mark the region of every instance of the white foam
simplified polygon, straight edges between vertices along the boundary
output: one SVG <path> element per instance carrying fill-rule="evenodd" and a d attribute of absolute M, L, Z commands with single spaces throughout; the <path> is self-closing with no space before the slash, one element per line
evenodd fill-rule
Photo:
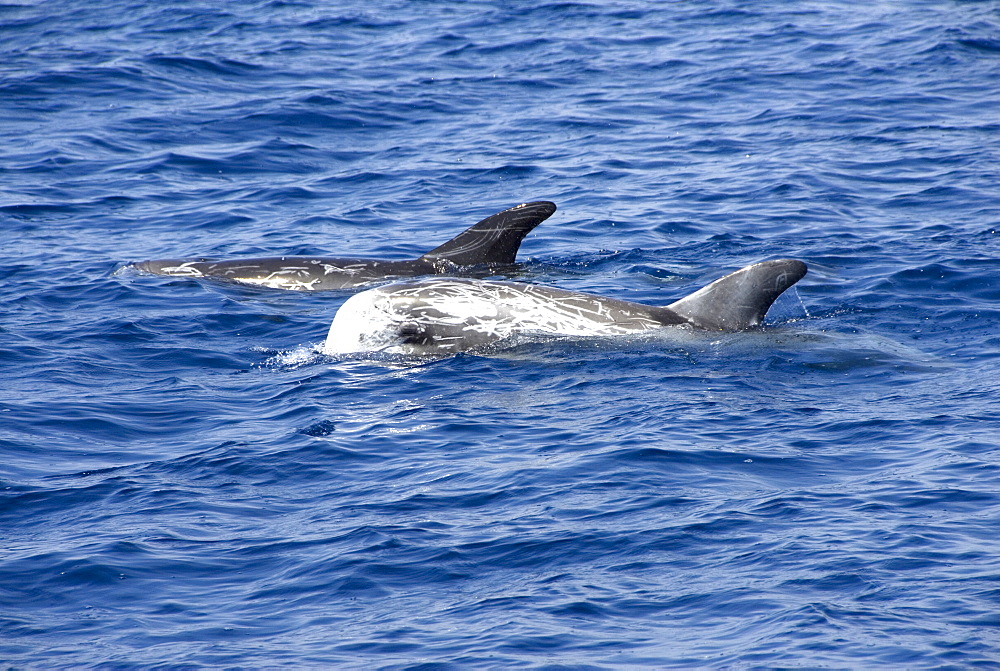
<path fill-rule="evenodd" d="M 302 345 L 290 350 L 278 352 L 265 360 L 261 365 L 265 367 L 296 368 L 318 362 L 321 358 L 322 354 L 322 344 L 319 343 L 311 345 Z"/>

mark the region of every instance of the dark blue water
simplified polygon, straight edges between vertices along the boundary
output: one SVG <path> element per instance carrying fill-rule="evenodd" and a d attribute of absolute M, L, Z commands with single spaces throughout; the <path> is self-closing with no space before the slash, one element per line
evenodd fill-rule
<path fill-rule="evenodd" d="M 193 2 L 16 0 L 0 9 L 0 659 L 14 667 L 664 668 L 675 667 L 998 668 L 1000 660 L 1000 6 L 995 2 L 440 2 Z M 338 361 L 315 353 L 347 292 L 305 294 L 122 273 L 125 262 L 159 257 L 318 254 L 411 259 L 493 212 L 537 198 L 560 206 L 522 245 L 523 279 L 663 305 L 737 267 L 769 257 L 801 257 L 811 273 L 774 306 L 766 332 L 659 341 L 537 343 L 487 357 L 465 355 L 429 362 Z"/>

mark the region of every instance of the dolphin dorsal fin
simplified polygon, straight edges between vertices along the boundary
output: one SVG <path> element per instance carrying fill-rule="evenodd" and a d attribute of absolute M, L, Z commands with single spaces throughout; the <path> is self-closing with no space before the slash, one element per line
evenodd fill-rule
<path fill-rule="evenodd" d="M 421 260 L 432 262 L 442 260 L 446 260 L 461 266 L 481 264 L 513 264 L 521 242 L 528 233 L 556 211 L 556 204 L 546 201 L 537 201 L 519 205 L 490 216 L 467 229 L 452 239 L 420 257 Z"/>
<path fill-rule="evenodd" d="M 807 271 L 806 263 L 791 259 L 778 259 L 750 265 L 723 277 L 666 307 L 698 327 L 710 330 L 737 331 L 757 326 L 762 322 L 769 308 L 780 295 L 804 276 Z"/>

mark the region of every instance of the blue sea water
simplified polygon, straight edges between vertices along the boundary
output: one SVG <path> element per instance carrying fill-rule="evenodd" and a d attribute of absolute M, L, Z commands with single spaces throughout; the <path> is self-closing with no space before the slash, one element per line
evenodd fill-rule
<path fill-rule="evenodd" d="M 449 2 L 258 0 L 252 2 L 7 0 L 0 10 L 0 660 L 12 668 L 340 667 L 345 668 L 999 668 L 1000 657 L 1000 3 L 989 1 Z M 524 241 L 520 279 L 663 305 L 737 267 L 767 258 L 801 257 L 811 273 L 775 305 L 765 331 L 667 340 L 537 342 L 487 356 L 464 355 L 432 361 L 339 360 L 316 353 L 346 292 L 287 292 L 129 273 L 126 263 L 151 258 L 318 254 L 403 259 L 417 256 L 494 211 L 541 198 L 561 208 Z"/>

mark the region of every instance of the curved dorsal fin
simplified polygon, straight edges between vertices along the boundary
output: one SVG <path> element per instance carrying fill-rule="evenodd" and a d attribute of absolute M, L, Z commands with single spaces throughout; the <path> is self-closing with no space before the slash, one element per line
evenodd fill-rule
<path fill-rule="evenodd" d="M 432 262 L 442 260 L 446 260 L 461 266 L 481 264 L 513 264 L 520 244 L 526 234 L 556 211 L 556 204 L 546 201 L 537 201 L 519 205 L 488 217 L 462 232 L 454 238 L 420 257 L 420 260 Z"/>
<path fill-rule="evenodd" d="M 762 322 L 767 311 L 778 296 L 804 276 L 807 271 L 806 263 L 791 259 L 780 259 L 753 264 L 723 277 L 666 307 L 697 326 L 709 330 L 736 331 L 758 326 Z"/>

